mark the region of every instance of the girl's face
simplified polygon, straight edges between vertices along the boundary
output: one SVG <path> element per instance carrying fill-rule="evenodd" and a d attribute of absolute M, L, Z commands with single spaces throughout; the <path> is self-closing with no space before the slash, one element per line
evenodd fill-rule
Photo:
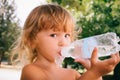
<path fill-rule="evenodd" d="M 38 58 L 41 57 L 43 57 L 52 61 L 54 61 L 57 56 L 61 56 L 61 48 L 65 46 L 68 46 L 71 42 L 71 33 L 67 32 L 59 31 L 55 31 L 51 29 L 49 30 L 43 30 L 38 33 L 36 39 L 36 45 L 38 46 L 36 46 L 38 54 Z"/>

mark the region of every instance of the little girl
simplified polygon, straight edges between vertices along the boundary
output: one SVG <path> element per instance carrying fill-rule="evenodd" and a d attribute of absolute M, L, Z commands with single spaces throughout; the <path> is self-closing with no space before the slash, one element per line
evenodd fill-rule
<path fill-rule="evenodd" d="M 47 5 L 43 5 L 39 6 L 32 10 L 32 12 L 31 12 L 26 20 L 21 36 L 15 48 L 16 53 L 19 53 L 19 55 L 18 55 L 21 61 L 25 58 L 29 61 L 22 69 L 21 80 L 99 80 L 103 79 L 101 77 L 106 74 L 113 70 L 116 65 L 120 60 L 120 58 L 118 54 L 111 55 L 111 58 L 107 60 L 101 61 L 98 60 L 97 55 L 97 48 L 94 49 L 91 60 L 87 60 L 79 58 L 74 61 L 84 64 L 82 65 L 88 69 L 85 73 L 81 75 L 76 71 L 72 69 L 67 69 L 63 68 L 56 64 L 56 58 L 61 56 L 61 48 L 65 46 L 68 46 L 74 39 L 74 27 L 75 25 L 73 19 L 67 10 L 63 9 L 61 6 L 53 4 L 45 4 Z"/>

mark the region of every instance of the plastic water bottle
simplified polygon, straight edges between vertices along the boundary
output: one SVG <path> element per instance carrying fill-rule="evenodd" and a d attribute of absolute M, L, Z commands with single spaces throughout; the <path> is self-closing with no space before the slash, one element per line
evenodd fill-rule
<path fill-rule="evenodd" d="M 118 43 L 120 40 L 120 38 L 116 35 L 117 34 L 113 32 L 109 32 L 104 34 L 103 34 L 90 37 L 74 41 L 70 46 L 64 47 L 62 48 L 61 53 L 63 57 L 70 57 L 75 58 L 79 57 L 86 58 L 91 58 L 92 53 L 94 48 L 97 47 L 98 49 L 98 57 L 108 56 L 117 52 L 120 51 L 120 45 Z"/>

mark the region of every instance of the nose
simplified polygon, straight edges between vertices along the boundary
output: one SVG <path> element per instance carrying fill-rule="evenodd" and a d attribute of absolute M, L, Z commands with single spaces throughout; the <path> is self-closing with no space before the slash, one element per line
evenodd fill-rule
<path fill-rule="evenodd" d="M 59 40 L 58 45 L 62 47 L 67 46 L 69 43 L 70 42 L 63 38 Z"/>

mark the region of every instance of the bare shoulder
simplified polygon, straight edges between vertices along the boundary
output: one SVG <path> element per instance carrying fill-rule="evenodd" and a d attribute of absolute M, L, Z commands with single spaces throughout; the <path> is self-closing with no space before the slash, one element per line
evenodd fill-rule
<path fill-rule="evenodd" d="M 21 79 L 22 80 L 41 80 L 45 78 L 45 76 L 44 72 L 41 68 L 37 66 L 32 64 L 27 64 L 29 65 L 24 66 L 22 70 Z"/>

